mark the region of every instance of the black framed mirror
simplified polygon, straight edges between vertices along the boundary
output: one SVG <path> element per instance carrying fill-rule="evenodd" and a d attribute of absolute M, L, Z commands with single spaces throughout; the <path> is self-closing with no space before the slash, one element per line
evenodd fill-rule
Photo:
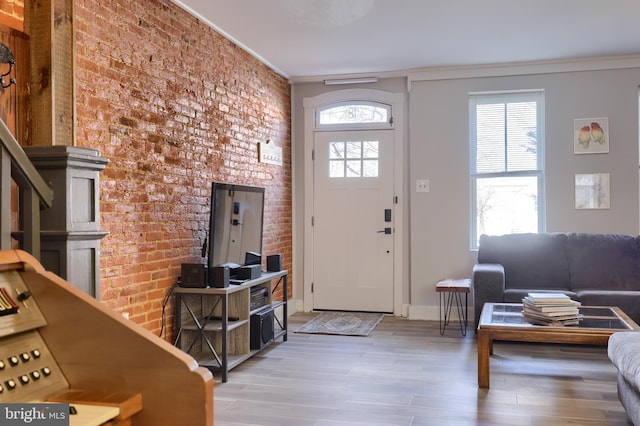
<path fill-rule="evenodd" d="M 265 189 L 260 187 L 217 182 L 213 182 L 211 193 L 211 206 L 207 265 L 210 271 L 213 266 L 232 263 L 238 265 L 244 264 L 246 252 L 262 253 L 263 222 Z"/>

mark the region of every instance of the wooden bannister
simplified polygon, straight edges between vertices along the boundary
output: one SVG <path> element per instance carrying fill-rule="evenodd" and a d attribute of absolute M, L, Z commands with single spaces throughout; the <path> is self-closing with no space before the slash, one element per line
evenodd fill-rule
<path fill-rule="evenodd" d="M 17 184 L 20 194 L 20 204 L 19 211 L 22 218 L 24 236 L 21 248 L 40 260 L 40 208 L 51 208 L 53 201 L 53 192 L 33 165 L 3 120 L 0 120 L 0 250 L 11 249 L 11 216 L 12 212 L 11 199 L 11 188 L 12 180 Z"/>

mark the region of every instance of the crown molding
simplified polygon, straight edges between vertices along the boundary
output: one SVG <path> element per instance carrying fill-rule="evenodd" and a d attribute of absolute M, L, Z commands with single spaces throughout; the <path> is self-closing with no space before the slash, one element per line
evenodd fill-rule
<path fill-rule="evenodd" d="M 315 83 L 333 79 L 354 79 L 374 76 L 379 79 L 405 77 L 409 88 L 412 82 L 474 78 L 500 77 L 572 72 L 640 68 L 640 55 L 628 55 L 626 56 L 614 56 L 585 58 L 549 61 L 520 62 L 480 65 L 461 66 L 431 67 L 386 72 L 359 74 L 348 74 L 313 76 L 293 77 L 289 79 L 290 84 L 301 83 Z"/>
<path fill-rule="evenodd" d="M 421 81 L 445 80 L 471 78 L 499 77 L 540 74 L 621 69 L 640 68 L 640 54 L 630 56 L 622 56 L 600 57 L 553 61 L 547 61 L 512 63 L 486 65 L 451 67 L 436 67 L 408 70 L 408 83 Z"/>

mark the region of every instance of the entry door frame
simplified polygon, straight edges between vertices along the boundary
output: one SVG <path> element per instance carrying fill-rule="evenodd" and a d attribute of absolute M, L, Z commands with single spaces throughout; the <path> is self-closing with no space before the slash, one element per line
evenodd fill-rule
<path fill-rule="evenodd" d="M 314 211 L 314 175 L 313 154 L 315 134 L 318 130 L 316 123 L 316 110 L 321 107 L 335 103 L 351 101 L 368 101 L 379 102 L 391 105 L 393 121 L 392 127 L 394 160 L 393 169 L 393 186 L 394 196 L 397 201 L 394 206 L 393 259 L 393 293 L 394 297 L 393 312 L 395 316 L 402 316 L 402 299 L 404 283 L 403 253 L 404 247 L 404 204 L 405 206 L 403 179 L 404 173 L 404 121 L 405 93 L 393 93 L 379 90 L 367 89 L 348 89 L 329 92 L 312 97 L 303 99 L 304 115 L 304 235 L 303 254 L 303 308 L 305 312 L 313 311 L 313 296 L 312 287 L 314 280 L 314 236 L 312 223 Z"/>

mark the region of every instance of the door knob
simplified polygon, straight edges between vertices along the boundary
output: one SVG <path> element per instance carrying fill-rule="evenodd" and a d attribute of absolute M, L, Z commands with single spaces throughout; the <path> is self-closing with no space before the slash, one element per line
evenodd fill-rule
<path fill-rule="evenodd" d="M 385 227 L 387 228 L 383 228 L 385 229 L 383 230 L 378 231 L 378 233 L 382 233 L 387 234 L 387 235 L 392 234 L 392 229 L 389 227 Z"/>

